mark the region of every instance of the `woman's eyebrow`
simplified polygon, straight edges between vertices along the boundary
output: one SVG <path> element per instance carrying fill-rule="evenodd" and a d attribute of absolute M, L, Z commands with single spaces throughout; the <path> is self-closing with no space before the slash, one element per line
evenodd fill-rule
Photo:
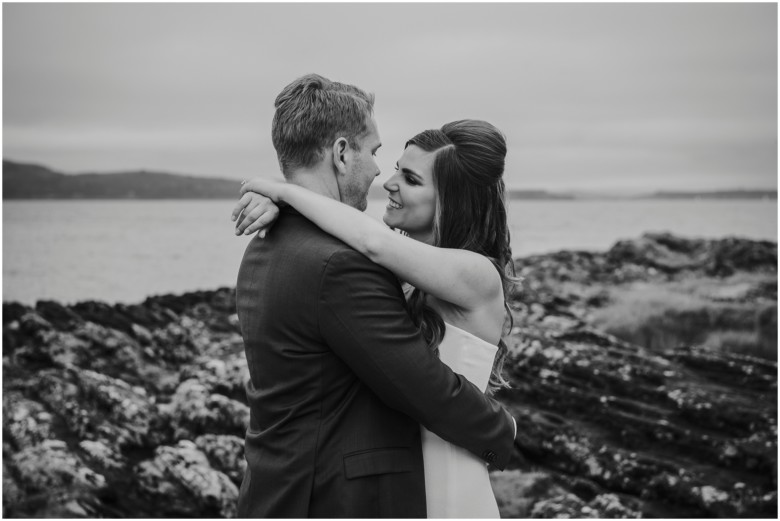
<path fill-rule="evenodd" d="M 399 165 L 396 161 L 396 168 L 398 168 L 399 168 L 401 172 L 405 174 L 413 175 L 415 177 L 419 180 L 422 180 L 422 178 L 418 173 L 413 170 L 406 167 L 400 168 L 399 167 Z"/>

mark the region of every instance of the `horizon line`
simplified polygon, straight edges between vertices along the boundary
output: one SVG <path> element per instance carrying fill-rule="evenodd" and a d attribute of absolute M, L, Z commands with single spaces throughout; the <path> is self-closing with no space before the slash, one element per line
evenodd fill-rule
<path fill-rule="evenodd" d="M 685 188 L 616 188 L 560 188 L 526 187 L 515 185 L 506 185 L 505 190 L 509 192 L 515 191 L 530 192 L 541 192 L 553 195 L 605 195 L 627 197 L 641 195 L 650 195 L 658 193 L 693 194 L 729 192 L 769 192 L 778 193 L 778 188 L 759 186 L 754 187 L 736 186 L 705 189 Z M 240 182 L 239 178 L 217 177 L 212 175 L 188 173 L 163 169 L 152 169 L 144 167 L 128 168 L 119 170 L 66 172 L 36 161 L 24 161 L 3 157 L 3 162 L 9 162 L 23 165 L 41 167 L 66 176 L 89 175 L 112 175 L 134 173 L 141 173 L 164 174 L 182 177 L 197 178 L 230 182 Z M 370 187 L 375 190 L 375 184 Z"/>

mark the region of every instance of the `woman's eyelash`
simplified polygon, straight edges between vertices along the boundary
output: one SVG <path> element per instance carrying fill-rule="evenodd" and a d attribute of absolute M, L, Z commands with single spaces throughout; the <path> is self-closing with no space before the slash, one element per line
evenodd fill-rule
<path fill-rule="evenodd" d="M 420 183 L 413 177 L 409 175 L 404 175 L 404 179 L 407 184 L 414 185 L 419 185 Z M 393 169 L 397 172 L 399 169 L 399 165 L 396 163 Z"/>

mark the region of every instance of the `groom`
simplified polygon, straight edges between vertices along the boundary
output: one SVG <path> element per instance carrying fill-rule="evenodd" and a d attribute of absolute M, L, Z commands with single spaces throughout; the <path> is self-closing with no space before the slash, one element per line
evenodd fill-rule
<path fill-rule="evenodd" d="M 282 209 L 272 232 L 264 239 L 254 238 L 248 245 L 238 274 L 237 305 L 250 376 L 246 391 L 251 413 L 244 447 L 248 466 L 240 491 L 238 511 L 239 517 L 350 517 L 426 517 L 426 505 L 420 425 L 499 468 L 505 468 L 513 446 L 515 421 L 500 405 L 438 360 L 406 313 L 403 293 L 395 276 L 321 230 L 290 207 Z M 277 96 L 271 134 L 280 165 L 288 182 L 295 183 L 364 211 L 369 186 L 379 172 L 373 156 L 381 144 L 373 114 L 373 97 L 354 86 L 333 82 L 315 74 L 294 81 Z"/>

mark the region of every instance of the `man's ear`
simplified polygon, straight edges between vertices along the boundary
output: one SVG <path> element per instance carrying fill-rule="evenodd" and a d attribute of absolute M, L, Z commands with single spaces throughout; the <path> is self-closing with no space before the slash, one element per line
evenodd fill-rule
<path fill-rule="evenodd" d="M 350 158 L 348 157 L 350 150 L 347 139 L 343 137 L 339 137 L 334 142 L 332 148 L 332 156 L 334 167 L 339 174 L 347 174 L 347 162 Z"/>

